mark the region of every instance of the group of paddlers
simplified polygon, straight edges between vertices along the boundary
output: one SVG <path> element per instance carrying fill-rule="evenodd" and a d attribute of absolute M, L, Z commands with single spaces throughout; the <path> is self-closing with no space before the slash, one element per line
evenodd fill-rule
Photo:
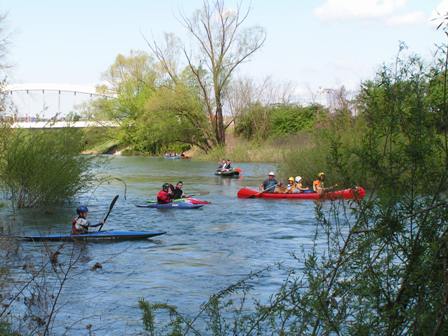
<path fill-rule="evenodd" d="M 322 172 L 318 174 L 316 179 L 313 181 L 312 190 L 303 184 L 303 179 L 301 176 L 289 177 L 286 185 L 276 180 L 274 172 L 269 172 L 268 177 L 260 186 L 261 192 L 284 193 L 291 193 L 314 192 L 321 194 L 334 189 L 337 185 L 327 188 L 325 186 L 325 174 Z M 188 197 L 183 194 L 183 182 L 179 180 L 175 186 L 168 183 L 164 183 L 161 190 L 157 193 L 157 203 L 161 204 L 165 204 L 173 202 L 173 200 Z M 96 227 L 104 225 L 104 220 L 98 223 L 93 225 L 87 220 L 88 212 L 88 208 L 85 206 L 81 206 L 76 209 L 77 215 L 72 222 L 72 234 L 83 234 L 88 232 L 89 227 Z M 232 169 L 230 160 L 222 160 L 219 170 L 224 171 L 228 171 Z"/>
<path fill-rule="evenodd" d="M 183 192 L 182 187 L 183 189 L 183 183 L 184 182 L 180 181 L 174 186 L 172 184 L 166 183 L 162 184 L 162 189 L 158 192 L 157 197 L 157 203 L 160 204 L 165 204 L 170 203 L 174 200 L 177 199 L 184 198 Z"/>
<path fill-rule="evenodd" d="M 301 193 L 310 191 L 310 192 L 322 193 L 333 190 L 337 185 L 327 188 L 324 186 L 325 182 L 325 173 L 321 172 L 317 175 L 316 179 L 313 181 L 312 190 L 308 187 L 304 186 L 303 182 L 303 178 L 301 176 L 291 177 L 288 178 L 288 182 L 286 185 L 283 183 L 276 180 L 274 172 L 269 172 L 268 177 L 259 187 L 261 192 L 284 193 Z"/>

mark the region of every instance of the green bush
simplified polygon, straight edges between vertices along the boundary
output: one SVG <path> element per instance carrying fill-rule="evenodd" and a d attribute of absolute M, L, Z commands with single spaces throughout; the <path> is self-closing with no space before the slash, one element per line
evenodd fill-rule
<path fill-rule="evenodd" d="M 32 130 L 10 129 L 4 126 L 0 132 L 1 151 L 0 160 L 0 184 L 10 196 L 13 203 L 17 208 L 35 207 L 63 202 L 88 187 L 93 178 L 89 169 L 92 162 L 92 157 L 81 156 L 80 153 L 83 148 L 83 140 L 82 131 L 75 129 L 49 130 Z"/>

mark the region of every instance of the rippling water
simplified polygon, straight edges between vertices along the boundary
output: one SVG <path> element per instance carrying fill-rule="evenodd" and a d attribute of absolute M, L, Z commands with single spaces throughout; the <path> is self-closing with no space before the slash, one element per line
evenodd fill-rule
<path fill-rule="evenodd" d="M 127 184 L 127 200 L 123 196 L 123 187 L 120 183 L 114 182 L 100 186 L 89 200 L 89 195 L 83 195 L 82 202 L 88 202 L 91 220 L 95 221 L 103 216 L 115 194 L 121 195 L 104 228 L 110 230 L 162 230 L 168 233 L 153 240 L 109 243 L 89 243 L 81 245 L 81 257 L 64 289 L 60 300 L 62 308 L 55 321 L 55 329 L 59 335 L 67 327 L 76 324 L 68 333 L 74 335 L 86 333 L 85 325 L 91 324 L 96 335 L 115 335 L 134 334 L 142 330 L 141 312 L 138 308 L 138 300 L 142 297 L 152 302 L 165 302 L 175 305 L 185 314 L 194 315 L 209 295 L 234 283 L 252 271 L 256 271 L 277 262 L 296 263 L 290 253 L 311 245 L 315 234 L 314 203 L 310 201 L 267 200 L 259 199 L 239 200 L 236 196 L 238 189 L 244 186 L 256 186 L 264 179 L 267 172 L 276 168 L 267 164 L 235 164 L 243 170 L 242 177 L 238 179 L 225 179 L 213 175 L 216 164 L 181 160 L 171 160 L 137 157 L 115 157 L 109 162 L 105 171 L 109 175 L 123 179 Z M 213 203 L 197 210 L 164 210 L 135 208 L 135 204 L 155 195 L 163 182 L 175 183 L 182 179 L 186 194 L 206 190 L 209 194 L 198 198 L 209 200 Z M 62 208 L 49 215 L 36 210 L 22 210 L 18 212 L 12 229 L 14 233 L 24 233 L 69 232 L 73 209 Z M 261 298 L 267 298 L 280 284 L 285 275 L 274 268 L 256 289 Z M 42 244 L 22 242 L 21 247 L 24 254 L 40 255 Z M 90 270 L 96 262 L 101 263 L 102 269 Z M 70 251 L 71 243 L 64 249 Z M 12 220 L 3 218 L 7 223 Z M 53 242 L 53 248 L 59 245 Z"/>

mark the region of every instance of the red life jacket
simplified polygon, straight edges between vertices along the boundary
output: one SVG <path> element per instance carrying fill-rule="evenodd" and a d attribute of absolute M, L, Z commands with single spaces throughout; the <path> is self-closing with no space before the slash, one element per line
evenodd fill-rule
<path fill-rule="evenodd" d="M 76 225 L 77 217 L 74 217 L 72 220 L 71 234 L 79 234 L 78 230 L 76 229 Z"/>
<path fill-rule="evenodd" d="M 82 230 L 80 230 L 76 228 L 76 223 L 79 218 L 79 215 L 78 217 L 74 217 L 72 220 L 72 225 L 71 234 L 73 235 L 86 233 Z"/>
<path fill-rule="evenodd" d="M 171 197 L 169 193 L 163 190 L 161 190 L 157 195 L 157 201 L 160 205 L 161 204 L 171 203 Z"/>

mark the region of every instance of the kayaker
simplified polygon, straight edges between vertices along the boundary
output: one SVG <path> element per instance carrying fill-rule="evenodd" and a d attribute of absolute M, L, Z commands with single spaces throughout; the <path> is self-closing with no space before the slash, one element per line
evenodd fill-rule
<path fill-rule="evenodd" d="M 183 186 L 183 182 L 182 181 L 178 181 L 176 185 L 172 190 L 172 199 L 177 199 L 184 198 L 183 193 L 183 189 L 182 191 Z"/>
<path fill-rule="evenodd" d="M 162 188 L 157 195 L 157 203 L 160 204 L 164 204 L 171 203 L 172 201 L 172 192 L 169 187 L 171 186 L 167 183 L 162 184 Z"/>
<path fill-rule="evenodd" d="M 82 205 L 83 206 L 80 206 L 76 209 L 77 215 L 72 221 L 72 228 L 71 232 L 73 235 L 78 234 L 84 234 L 88 233 L 89 226 L 90 227 L 97 227 L 105 223 L 102 219 L 98 224 L 93 225 L 88 221 L 87 220 L 88 213 L 88 209 L 86 206 Z"/>
<path fill-rule="evenodd" d="M 308 187 L 304 187 L 302 183 L 303 180 L 301 176 L 296 176 L 295 179 L 295 187 L 293 191 L 293 193 L 300 193 L 309 190 L 309 188 Z"/>
<path fill-rule="evenodd" d="M 223 170 L 224 170 L 228 171 L 232 169 L 231 164 L 231 162 L 228 158 L 225 162 L 225 164 L 223 168 Z"/>
<path fill-rule="evenodd" d="M 260 189 L 264 192 L 274 192 L 276 187 L 278 183 L 276 179 L 275 178 L 275 173 L 271 171 L 268 175 L 268 179 L 267 179 L 260 185 Z"/>

